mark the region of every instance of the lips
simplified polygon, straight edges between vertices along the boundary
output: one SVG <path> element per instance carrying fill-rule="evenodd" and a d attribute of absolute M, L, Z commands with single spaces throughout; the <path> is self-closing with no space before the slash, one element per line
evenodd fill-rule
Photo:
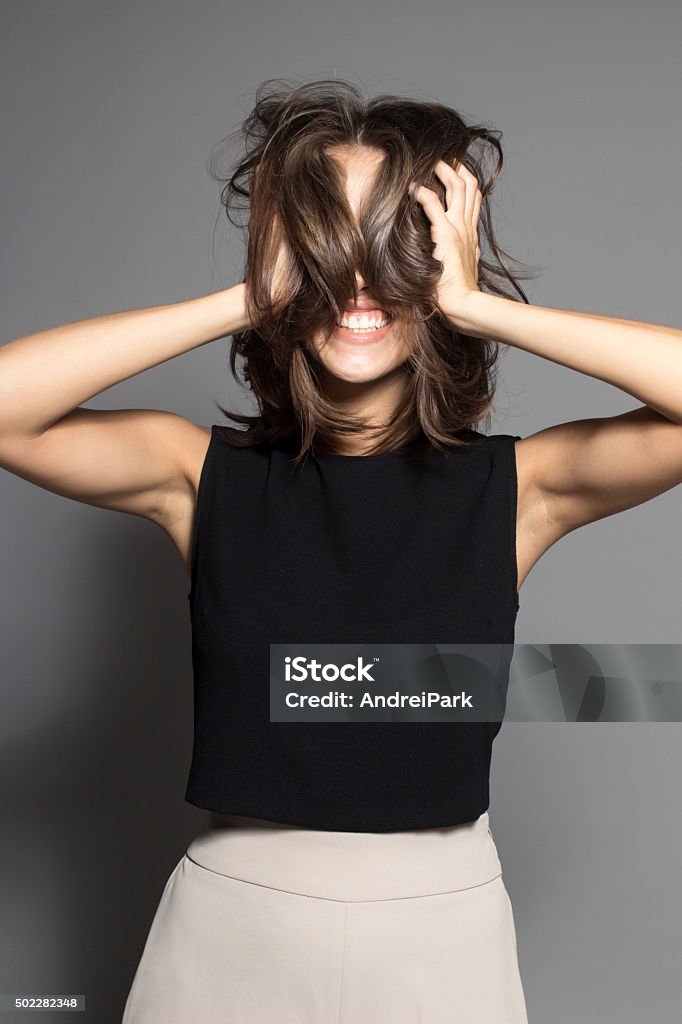
<path fill-rule="evenodd" d="M 378 329 L 376 325 L 380 323 L 383 325 L 381 329 L 391 323 L 393 319 L 390 314 L 377 308 L 369 310 L 358 310 L 350 312 L 346 311 L 343 316 L 342 320 L 337 323 L 338 328 L 342 326 L 344 321 L 348 321 L 347 329 L 352 329 L 356 331 L 367 330 L 372 331 Z M 372 324 L 371 328 L 368 324 Z"/>
<path fill-rule="evenodd" d="M 379 322 L 386 321 L 385 325 L 379 328 L 373 327 L 364 328 L 359 326 L 351 328 L 342 326 L 341 322 L 338 322 L 334 333 L 337 339 L 358 344 L 365 344 L 378 341 L 385 337 L 393 324 L 393 317 L 389 312 L 376 305 L 373 299 L 365 298 L 348 304 L 344 311 L 343 318 L 351 317 L 362 318 L 366 317 L 370 320 Z"/>
<path fill-rule="evenodd" d="M 337 340 L 354 345 L 365 345 L 374 343 L 383 340 L 388 334 L 392 327 L 393 320 L 390 320 L 384 327 L 377 329 L 370 329 L 366 330 L 345 328 L 339 325 L 337 325 L 333 335 Z"/>

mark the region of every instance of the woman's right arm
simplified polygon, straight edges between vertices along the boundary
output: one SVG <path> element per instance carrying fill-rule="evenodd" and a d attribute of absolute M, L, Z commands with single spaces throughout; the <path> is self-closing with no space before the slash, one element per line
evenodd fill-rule
<path fill-rule="evenodd" d="M 173 413 L 150 409 L 96 410 L 80 408 L 81 404 L 114 385 L 185 352 L 249 327 L 243 282 L 228 289 L 175 304 L 114 313 L 47 329 L 9 342 L 0 348 L 0 467 L 56 493 L 86 503 L 148 517 L 165 526 L 176 495 L 189 495 L 196 485 L 197 466 L 206 447 L 207 430 Z"/>

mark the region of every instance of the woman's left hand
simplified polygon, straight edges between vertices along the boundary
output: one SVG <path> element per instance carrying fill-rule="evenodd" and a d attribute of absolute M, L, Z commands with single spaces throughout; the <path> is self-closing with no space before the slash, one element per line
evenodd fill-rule
<path fill-rule="evenodd" d="M 436 290 L 435 299 L 442 313 L 457 326 L 458 313 L 462 311 L 470 294 L 478 291 L 477 269 L 480 256 L 477 227 L 482 195 L 476 178 L 461 162 L 454 167 L 439 159 L 434 170 L 446 189 L 446 210 L 442 205 L 436 193 L 422 185 L 413 184 L 411 190 L 413 197 L 419 201 L 431 224 L 431 237 L 435 245 L 432 255 L 443 263 L 443 271 Z"/>

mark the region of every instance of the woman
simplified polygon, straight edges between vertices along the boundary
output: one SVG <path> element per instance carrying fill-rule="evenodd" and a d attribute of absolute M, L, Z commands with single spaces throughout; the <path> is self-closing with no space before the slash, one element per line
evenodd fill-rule
<path fill-rule="evenodd" d="M 329 651 L 408 650 L 436 643 L 512 645 L 520 586 L 544 551 L 572 530 L 660 495 L 682 480 L 682 336 L 674 328 L 529 305 L 495 241 L 487 202 L 503 160 L 496 132 L 469 124 L 445 106 L 387 96 L 367 101 L 349 84 L 325 81 L 300 86 L 264 85 L 243 127 L 248 152 L 222 193 L 226 208 L 239 195 L 250 200 L 248 250 L 244 281 L 221 292 L 172 305 L 90 319 L 12 341 L 0 351 L 0 455 L 4 468 L 66 497 L 147 517 L 169 534 L 188 570 L 195 684 L 194 750 L 185 798 L 211 812 L 211 826 L 194 839 L 167 881 L 126 1003 L 123 1024 L 304 1021 L 520 1024 L 526 1020 L 513 917 L 487 813 L 491 746 L 500 721 L 360 718 L 353 708 L 323 719 L 277 703 L 283 667 L 302 651 L 306 682 L 286 683 L 287 694 L 356 693 L 356 682 L 310 684 L 308 656 Z M 249 428 L 203 427 L 160 410 L 87 410 L 81 404 L 119 381 L 228 334 L 258 403 L 258 416 L 226 413 Z M 512 345 L 617 386 L 641 403 L 623 415 L 556 424 L 524 438 L 475 430 L 492 409 L 494 367 L 500 344 Z"/>

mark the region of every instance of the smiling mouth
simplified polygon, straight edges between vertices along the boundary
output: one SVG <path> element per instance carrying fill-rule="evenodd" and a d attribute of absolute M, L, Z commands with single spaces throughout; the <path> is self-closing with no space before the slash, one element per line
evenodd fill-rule
<path fill-rule="evenodd" d="M 369 333 L 376 330 L 380 330 L 386 327 L 391 323 L 393 318 L 386 312 L 382 310 L 371 310 L 359 312 L 346 313 L 340 322 L 337 323 L 337 327 L 363 334 Z"/>

